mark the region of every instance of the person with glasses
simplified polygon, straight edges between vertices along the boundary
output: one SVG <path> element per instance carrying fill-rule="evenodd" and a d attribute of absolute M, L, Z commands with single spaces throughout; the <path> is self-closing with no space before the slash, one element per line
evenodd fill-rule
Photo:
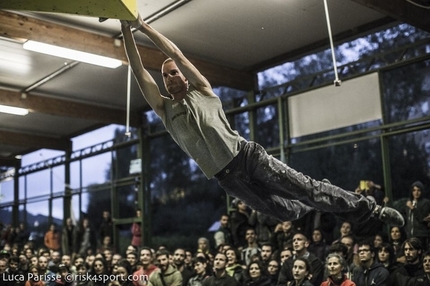
<path fill-rule="evenodd" d="M 389 278 L 390 274 L 388 270 L 379 262 L 377 261 L 374 247 L 373 246 L 373 241 L 369 240 L 363 240 L 358 243 L 358 253 L 360 264 L 359 266 L 354 268 L 353 272 L 353 276 L 352 280 L 356 283 L 357 286 L 368 286 L 372 285 L 379 286 L 388 286 L 387 282 Z"/>
<path fill-rule="evenodd" d="M 278 260 L 272 258 L 272 259 L 269 260 L 267 266 L 267 271 L 271 280 L 272 284 L 272 285 L 276 285 L 278 280 L 280 268 L 280 264 Z"/>

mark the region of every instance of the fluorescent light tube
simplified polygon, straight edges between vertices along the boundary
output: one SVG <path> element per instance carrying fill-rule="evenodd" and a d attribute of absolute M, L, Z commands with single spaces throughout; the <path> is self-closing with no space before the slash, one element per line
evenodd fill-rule
<path fill-rule="evenodd" d="M 73 60 L 87 63 L 101 66 L 111 68 L 116 68 L 122 65 L 122 62 L 119 60 L 89 53 L 78 51 L 71 49 L 61 47 L 43 43 L 29 40 L 22 45 L 24 49 L 46 54 L 59 57 L 65 58 Z"/>
<path fill-rule="evenodd" d="M 23 116 L 28 114 L 29 112 L 27 109 L 15 107 L 8 106 L 4 105 L 0 105 L 0 112 L 5 113 L 16 115 L 20 115 Z"/>

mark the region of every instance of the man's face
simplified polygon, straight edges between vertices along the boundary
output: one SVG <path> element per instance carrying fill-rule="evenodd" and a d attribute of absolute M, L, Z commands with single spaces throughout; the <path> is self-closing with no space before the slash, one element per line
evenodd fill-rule
<path fill-rule="evenodd" d="M 168 269 L 169 263 L 169 259 L 167 255 L 161 255 L 157 257 L 157 260 L 159 265 L 158 265 L 162 272 L 164 272 Z"/>
<path fill-rule="evenodd" d="M 256 238 L 255 235 L 255 231 L 251 229 L 249 229 L 246 231 L 245 238 L 247 240 L 248 244 L 250 244 L 254 243 Z"/>
<path fill-rule="evenodd" d="M 151 251 L 147 249 L 142 249 L 140 253 L 140 262 L 144 265 L 150 265 L 148 264 L 152 263 L 152 255 Z"/>
<path fill-rule="evenodd" d="M 174 255 L 173 260 L 176 265 L 182 265 L 184 263 L 185 257 L 185 251 L 182 249 L 177 249 L 174 253 Z"/>
<path fill-rule="evenodd" d="M 105 259 L 107 261 L 111 261 L 112 259 L 112 251 L 108 250 L 106 250 L 102 253 L 104 253 Z"/>
<path fill-rule="evenodd" d="M 202 250 L 206 250 L 208 249 L 208 245 L 206 240 L 202 239 L 198 241 L 198 248 Z"/>
<path fill-rule="evenodd" d="M 18 268 L 18 262 L 14 261 L 10 261 L 9 265 L 9 269 L 11 272 L 15 272 Z"/>
<path fill-rule="evenodd" d="M 306 237 L 301 234 L 295 234 L 293 238 L 293 247 L 296 252 L 300 252 L 304 250 L 308 247 L 308 243 Z"/>
<path fill-rule="evenodd" d="M 430 255 L 426 255 L 425 257 L 424 255 L 423 262 L 423 268 L 424 272 L 428 275 L 430 274 Z"/>
<path fill-rule="evenodd" d="M 371 250 L 369 245 L 361 245 L 358 249 L 359 258 L 361 263 L 366 263 L 372 260 L 374 256 L 374 254 Z"/>
<path fill-rule="evenodd" d="M 184 262 L 187 264 L 191 263 L 192 257 L 192 253 L 190 251 L 186 251 L 185 254 L 185 258 Z"/>
<path fill-rule="evenodd" d="M 71 259 L 69 255 L 63 255 L 61 260 L 62 261 L 60 262 L 68 267 L 70 267 Z"/>
<path fill-rule="evenodd" d="M 417 263 L 419 259 L 419 255 L 421 254 L 421 250 L 417 250 L 412 247 L 413 246 L 408 243 L 406 243 L 404 247 L 404 252 L 406 260 L 408 264 L 413 264 Z"/>
<path fill-rule="evenodd" d="M 352 250 L 353 244 L 353 240 L 351 238 L 347 237 L 343 238 L 342 238 L 340 242 L 344 244 L 348 249 L 348 253 L 349 252 Z"/>
<path fill-rule="evenodd" d="M 271 258 L 272 252 L 272 247 L 267 245 L 263 245 L 262 248 L 261 253 L 262 259 L 263 261 L 267 261 Z"/>
<path fill-rule="evenodd" d="M 56 251 L 53 251 L 51 254 L 51 261 L 55 263 L 58 263 L 60 260 L 60 253 Z"/>
<path fill-rule="evenodd" d="M 228 216 L 222 216 L 220 222 L 222 227 L 228 227 Z"/>
<path fill-rule="evenodd" d="M 38 260 L 38 264 L 41 271 L 43 271 L 47 269 L 48 261 L 48 259 L 44 256 L 40 256 Z"/>
<path fill-rule="evenodd" d="M 188 83 L 185 77 L 180 71 L 176 64 L 172 61 L 167 61 L 162 67 L 162 75 L 165 87 L 169 94 L 176 94 L 187 90 L 187 84 Z"/>
<path fill-rule="evenodd" d="M 343 269 L 338 257 L 331 257 L 327 262 L 327 268 L 329 273 L 332 277 L 336 277 Z"/>
<path fill-rule="evenodd" d="M 280 255 L 281 263 L 282 263 L 286 260 L 292 256 L 292 254 L 291 250 L 287 249 L 289 250 L 283 250 Z"/>
<path fill-rule="evenodd" d="M 214 263 L 214 269 L 217 270 L 221 270 L 225 269 L 227 260 L 226 256 L 223 254 L 219 253 L 215 256 Z"/>
<path fill-rule="evenodd" d="M 2 259 L 0 259 L 0 273 L 5 273 L 6 269 L 7 269 L 7 264 L 6 260 Z"/>

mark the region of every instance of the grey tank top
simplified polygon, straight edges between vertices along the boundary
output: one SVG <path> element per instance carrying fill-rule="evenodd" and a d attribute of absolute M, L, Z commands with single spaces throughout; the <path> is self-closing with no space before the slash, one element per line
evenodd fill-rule
<path fill-rule="evenodd" d="M 207 96 L 190 87 L 186 97 L 180 102 L 165 98 L 164 99 L 165 118 L 162 119 L 166 129 L 171 135 L 174 140 L 180 147 L 184 151 L 194 160 L 205 175 L 209 179 L 224 168 L 240 151 L 240 143 L 243 139 L 236 131 L 231 128 L 223 110 L 221 102 L 217 95 Z"/>

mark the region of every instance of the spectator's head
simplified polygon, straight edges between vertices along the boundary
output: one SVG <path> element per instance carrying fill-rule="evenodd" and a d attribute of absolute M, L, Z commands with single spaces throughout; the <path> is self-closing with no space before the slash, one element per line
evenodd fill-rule
<path fill-rule="evenodd" d="M 178 248 L 174 251 L 173 260 L 174 264 L 178 266 L 180 266 L 184 264 L 185 256 L 185 250 L 182 248 Z"/>
<path fill-rule="evenodd" d="M 134 267 L 136 264 L 138 260 L 137 254 L 135 252 L 131 252 L 126 255 L 126 259 L 128 260 L 132 267 Z"/>
<path fill-rule="evenodd" d="M 247 267 L 246 274 L 247 277 L 252 280 L 257 280 L 261 278 L 262 277 L 267 277 L 268 275 L 268 273 L 266 269 L 260 261 L 253 261 L 249 263 Z"/>
<path fill-rule="evenodd" d="M 116 265 L 117 267 L 116 271 L 117 279 L 118 280 L 124 283 L 125 282 L 127 282 L 128 276 L 132 274 L 132 267 L 129 262 L 125 259 L 120 259 Z"/>
<path fill-rule="evenodd" d="M 267 265 L 267 270 L 270 275 L 274 276 L 278 274 L 280 270 L 280 265 L 278 261 L 279 260 L 274 259 L 270 259 Z"/>
<path fill-rule="evenodd" d="M 319 243 L 324 242 L 324 238 L 322 230 L 320 228 L 316 228 L 313 230 L 312 237 L 312 242 L 315 243 Z"/>
<path fill-rule="evenodd" d="M 340 229 L 340 236 L 343 237 L 344 237 L 351 234 L 352 232 L 352 226 L 350 222 L 344 221 L 341 226 Z"/>
<path fill-rule="evenodd" d="M 347 264 L 345 259 L 341 254 L 335 253 L 329 253 L 326 259 L 326 267 L 328 272 L 330 276 L 338 280 L 342 277 L 343 273 L 343 270 L 347 268 Z"/>
<path fill-rule="evenodd" d="M 305 234 L 298 232 L 293 237 L 293 248 L 296 253 L 299 257 L 306 253 L 309 243 L 308 239 Z"/>
<path fill-rule="evenodd" d="M 337 243 L 332 244 L 329 249 L 329 253 L 336 253 L 342 255 L 345 259 L 348 255 L 348 247 L 344 244 L 340 242 L 335 242 Z"/>
<path fill-rule="evenodd" d="M 102 258 L 95 258 L 92 266 L 92 270 L 91 272 L 96 275 L 106 274 L 107 270 L 107 265 L 104 259 Z"/>
<path fill-rule="evenodd" d="M 261 246 L 261 257 L 263 261 L 269 261 L 271 259 L 273 252 L 273 248 L 272 244 L 268 243 L 266 243 Z"/>
<path fill-rule="evenodd" d="M 396 226 L 392 226 L 390 229 L 390 237 L 389 241 L 393 243 L 394 242 L 403 243 L 407 236 L 405 231 L 404 228 Z"/>
<path fill-rule="evenodd" d="M 61 264 L 63 264 L 67 266 L 68 267 L 70 267 L 71 263 L 71 259 L 70 255 L 63 255 L 61 258 Z"/>
<path fill-rule="evenodd" d="M 229 265 L 233 265 L 239 263 L 240 259 L 240 255 L 238 250 L 235 248 L 231 248 L 224 252 L 226 254 L 227 260 L 227 264 Z"/>
<path fill-rule="evenodd" d="M 222 253 L 218 253 L 215 255 L 214 262 L 214 270 L 217 271 L 221 271 L 225 270 L 227 263 L 227 258 L 226 254 Z"/>
<path fill-rule="evenodd" d="M 391 265 L 395 262 L 396 257 L 394 251 L 394 249 L 392 245 L 388 243 L 383 243 L 377 248 L 378 260 L 378 261 L 384 264 Z"/>
<path fill-rule="evenodd" d="M 200 237 L 197 242 L 198 244 L 198 250 L 202 252 L 206 252 L 205 253 L 209 251 L 210 246 L 209 245 L 209 241 L 208 239 L 204 237 Z"/>
<path fill-rule="evenodd" d="M 170 264 L 169 259 L 170 254 L 168 250 L 164 249 L 162 249 L 156 252 L 156 258 L 158 263 L 158 267 L 160 268 L 162 272 L 165 272 L 168 268 Z"/>
<path fill-rule="evenodd" d="M 246 230 L 245 234 L 245 238 L 248 244 L 254 244 L 256 241 L 256 232 L 254 228 L 250 227 L 249 226 Z"/>
<path fill-rule="evenodd" d="M 419 239 L 415 237 L 411 237 L 411 238 L 406 239 L 402 245 L 402 250 L 404 255 L 405 255 L 407 265 L 408 264 L 416 264 L 420 262 L 420 258 L 423 251 L 423 247 L 421 242 L 420 239 Z"/>
<path fill-rule="evenodd" d="M 427 276 L 428 278 L 430 274 L 430 250 L 426 252 L 423 255 L 423 269 L 425 273 Z"/>
<path fill-rule="evenodd" d="M 289 258 L 293 256 L 293 250 L 291 248 L 287 247 L 288 248 L 284 248 L 280 253 L 280 259 L 281 265 Z"/>
<path fill-rule="evenodd" d="M 4 258 L 0 258 L 0 274 L 5 273 L 8 267 L 8 260 L 7 260 Z"/>
<path fill-rule="evenodd" d="M 309 278 L 312 273 L 311 265 L 310 264 L 308 260 L 304 258 L 296 258 L 293 263 L 292 271 L 292 275 L 293 275 L 295 281 L 301 281 L 309 279 Z"/>
<path fill-rule="evenodd" d="M 207 263 L 205 258 L 201 257 L 195 257 L 192 262 L 193 268 L 196 274 L 199 275 L 203 275 L 206 271 L 207 267 Z"/>
<path fill-rule="evenodd" d="M 141 248 L 140 253 L 140 261 L 144 266 L 147 265 L 151 264 L 153 261 L 153 257 L 151 248 L 145 246 Z"/>
<path fill-rule="evenodd" d="M 227 228 L 229 223 L 229 216 L 226 214 L 222 214 L 224 215 L 221 215 L 220 221 L 220 225 L 225 228 Z"/>
<path fill-rule="evenodd" d="M 411 200 L 419 200 L 422 196 L 422 194 L 424 190 L 424 186 L 420 181 L 416 181 L 411 185 L 411 189 L 410 196 Z"/>
<path fill-rule="evenodd" d="M 375 255 L 375 250 L 373 246 L 373 242 L 368 239 L 364 240 L 363 240 L 358 243 L 358 254 L 360 262 L 363 265 L 367 265 L 368 267 L 373 264 L 374 259 Z"/>

